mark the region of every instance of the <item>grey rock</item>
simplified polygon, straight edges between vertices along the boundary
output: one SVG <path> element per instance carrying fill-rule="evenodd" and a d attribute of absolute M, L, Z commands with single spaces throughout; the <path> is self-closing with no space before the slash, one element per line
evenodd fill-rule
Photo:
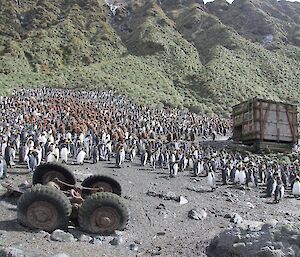
<path fill-rule="evenodd" d="M 78 240 L 80 242 L 87 242 L 88 243 L 92 241 L 93 239 L 93 238 L 87 235 L 84 235 L 84 234 L 80 236 Z"/>
<path fill-rule="evenodd" d="M 161 209 L 165 210 L 166 208 L 166 206 L 162 203 L 161 203 L 155 208 L 157 209 Z"/>
<path fill-rule="evenodd" d="M 280 250 L 274 250 L 266 247 L 261 250 L 261 251 L 257 253 L 257 257 L 285 257 L 285 254 Z"/>
<path fill-rule="evenodd" d="M 252 209 L 256 207 L 250 202 L 246 202 L 245 205 L 250 208 Z"/>
<path fill-rule="evenodd" d="M 199 210 L 193 209 L 189 211 L 188 216 L 189 218 L 197 220 L 204 220 L 207 216 L 207 214 L 205 210 L 201 209 Z"/>
<path fill-rule="evenodd" d="M 188 202 L 188 201 L 184 196 L 180 196 L 179 199 L 179 204 L 182 205 L 189 203 Z"/>
<path fill-rule="evenodd" d="M 92 237 L 92 242 L 93 244 L 97 244 L 101 245 L 101 244 L 105 243 L 105 237 L 97 236 L 93 238 Z"/>
<path fill-rule="evenodd" d="M 138 247 L 136 244 L 130 244 L 129 247 L 130 250 L 137 252 L 139 248 Z"/>
<path fill-rule="evenodd" d="M 279 222 L 275 219 L 270 219 L 268 220 L 264 223 L 264 224 L 261 229 L 264 230 L 269 230 L 267 229 L 272 228 L 276 227 L 276 226 L 278 223 Z"/>
<path fill-rule="evenodd" d="M 235 224 L 240 224 L 243 220 L 243 219 L 239 214 L 235 213 L 234 213 L 231 218 L 230 221 L 231 222 Z"/>
<path fill-rule="evenodd" d="M 75 240 L 72 234 L 69 233 L 59 229 L 58 229 L 53 232 L 52 233 L 50 238 L 52 239 L 50 240 L 61 242 L 71 242 L 75 241 Z"/>
<path fill-rule="evenodd" d="M 38 257 L 41 255 L 33 253 L 26 250 L 21 249 L 14 247 L 8 247 L 0 250 L 0 256 L 7 257 Z"/>
<path fill-rule="evenodd" d="M 224 218 L 230 219 L 232 216 L 232 215 L 227 213 L 227 214 L 224 215 Z"/>
<path fill-rule="evenodd" d="M 235 225 L 242 229 L 250 231 L 257 231 L 261 230 L 261 229 L 264 224 L 264 223 L 259 221 L 245 220 L 241 220 L 243 221 Z"/>
<path fill-rule="evenodd" d="M 203 188 L 201 187 L 195 188 L 197 187 L 187 187 L 186 189 L 190 191 L 195 191 L 193 192 L 202 193 L 207 191 Z"/>
<path fill-rule="evenodd" d="M 169 191 L 165 193 L 158 193 L 154 191 L 149 190 L 149 191 L 146 192 L 147 195 L 153 197 L 158 197 L 165 200 L 173 200 L 178 201 L 178 198 L 174 192 L 170 191 Z"/>
<path fill-rule="evenodd" d="M 98 239 L 93 239 L 92 244 L 98 245 L 102 245 L 103 243 L 104 242 Z"/>
<path fill-rule="evenodd" d="M 164 193 L 162 198 L 166 199 L 167 200 L 173 200 L 177 199 L 176 194 L 174 192 L 170 191 L 168 191 L 165 195 Z"/>
<path fill-rule="evenodd" d="M 0 240 L 4 240 L 6 238 L 7 234 L 7 232 L 5 231 L 1 231 L 0 234 Z"/>
<path fill-rule="evenodd" d="M 26 255 L 23 251 L 23 250 L 16 248 L 12 247 L 8 247 L 8 248 L 1 249 L 0 252 L 0 256 L 7 257 L 26 257 Z"/>
<path fill-rule="evenodd" d="M 114 239 L 109 242 L 111 245 L 117 246 L 123 244 L 123 240 L 124 241 L 122 237 L 123 236 L 117 236 L 113 238 Z"/>
<path fill-rule="evenodd" d="M 234 245 L 232 247 L 236 250 L 234 251 L 240 252 L 244 251 L 243 250 L 246 246 L 247 245 L 243 242 L 239 242 L 239 243 L 232 244 Z"/>
<path fill-rule="evenodd" d="M 230 229 L 223 231 L 212 240 L 207 248 L 206 253 L 208 257 L 229 257 L 233 256 L 244 257 L 293 257 L 300 256 L 300 228 L 299 223 L 289 224 L 279 224 L 274 227 L 268 226 L 261 222 L 251 221 L 256 225 L 263 224 L 264 229 L 254 230 L 249 230 L 247 227 L 250 223 L 246 220 L 240 224 L 246 224 L 247 226 L 236 226 Z M 274 221 L 269 223 L 278 223 Z"/>

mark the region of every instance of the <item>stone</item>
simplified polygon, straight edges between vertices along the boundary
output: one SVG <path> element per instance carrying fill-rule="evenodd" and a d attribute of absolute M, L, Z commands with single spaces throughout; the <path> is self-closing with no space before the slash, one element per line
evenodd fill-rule
<path fill-rule="evenodd" d="M 236 224 L 236 226 L 237 226 L 242 229 L 246 230 L 257 231 L 261 230 L 261 229 L 264 224 L 263 222 L 250 220 L 242 220 L 242 222 Z"/>
<path fill-rule="evenodd" d="M 7 232 L 5 231 L 1 231 L 0 234 L 0 240 L 2 241 L 6 238 L 7 234 Z"/>
<path fill-rule="evenodd" d="M 197 192 L 197 193 L 201 193 L 206 192 L 206 189 L 205 189 L 201 187 L 195 188 L 197 187 L 187 187 L 186 189 L 190 191 Z"/>
<path fill-rule="evenodd" d="M 165 193 L 158 193 L 154 191 L 149 190 L 145 193 L 149 196 L 154 197 L 158 197 L 165 200 L 174 200 L 178 201 L 178 197 L 176 197 L 176 194 L 174 192 L 170 191 L 169 191 Z"/>
<path fill-rule="evenodd" d="M 241 251 L 244 247 L 245 249 L 246 244 L 244 242 L 241 242 L 233 244 L 233 248 L 238 249 L 238 251 Z"/>
<path fill-rule="evenodd" d="M 188 216 L 189 218 L 197 220 L 204 220 L 207 216 L 207 214 L 205 210 L 201 209 L 199 210 L 193 209 L 189 211 Z"/>
<path fill-rule="evenodd" d="M 109 243 L 112 245 L 117 246 L 123 244 L 123 240 L 124 241 L 122 237 L 123 236 L 117 236 L 113 238 Z"/>
<path fill-rule="evenodd" d="M 87 242 L 88 243 L 92 241 L 93 239 L 91 236 L 85 235 L 84 234 L 80 236 L 78 240 L 80 242 Z"/>
<path fill-rule="evenodd" d="M 155 208 L 157 209 L 161 209 L 165 210 L 166 208 L 166 206 L 162 203 L 161 203 Z"/>
<path fill-rule="evenodd" d="M 0 256 L 7 257 L 38 257 L 41 255 L 34 253 L 30 252 L 26 250 L 25 252 L 25 250 L 14 247 L 9 247 L 1 249 L 0 250 Z"/>
<path fill-rule="evenodd" d="M 269 248 L 266 247 L 261 250 L 261 251 L 257 253 L 257 257 L 285 257 L 285 254 L 281 251 L 283 250 L 273 250 Z"/>
<path fill-rule="evenodd" d="M 282 224 L 278 224 L 274 221 L 270 222 L 278 225 L 274 227 L 267 227 L 266 224 L 258 221 L 251 221 L 252 223 L 259 224 L 259 223 L 264 224 L 266 230 L 250 230 L 236 226 L 230 229 L 223 231 L 212 239 L 206 250 L 207 256 L 212 257 L 220 257 L 218 256 L 227 257 L 235 256 L 244 257 L 291 257 L 300 256 L 300 249 L 298 245 L 300 245 L 300 223 Z M 245 219 L 242 224 L 250 223 Z"/>
<path fill-rule="evenodd" d="M 232 215 L 228 213 L 224 215 L 224 218 L 230 219 L 232 216 Z"/>
<path fill-rule="evenodd" d="M 245 205 L 250 208 L 252 209 L 256 207 L 250 202 L 246 202 Z"/>
<path fill-rule="evenodd" d="M 7 256 L 12 257 L 26 257 L 25 253 L 20 249 L 12 247 L 8 247 L 8 248 L 1 249 L 0 252 L 0 256 L 9 257 Z"/>
<path fill-rule="evenodd" d="M 243 219 L 239 214 L 235 213 L 234 213 L 231 218 L 230 221 L 231 222 L 235 224 L 240 224 L 243 220 Z"/>
<path fill-rule="evenodd" d="M 188 201 L 184 196 L 180 196 L 179 199 L 179 204 L 182 205 L 189 203 L 188 202 Z"/>
<path fill-rule="evenodd" d="M 279 222 L 275 219 L 270 219 L 266 221 L 265 222 L 263 226 L 262 225 L 262 230 L 267 230 L 267 229 L 276 227 L 276 226 L 278 223 Z"/>
<path fill-rule="evenodd" d="M 136 244 L 130 244 L 129 247 L 130 250 L 133 251 L 137 252 L 139 248 L 138 247 Z"/>
<path fill-rule="evenodd" d="M 71 234 L 62 230 L 58 229 L 53 232 L 52 233 L 50 238 L 52 239 L 50 240 L 61 242 L 71 242 L 75 241 L 74 236 Z"/>
<path fill-rule="evenodd" d="M 163 198 L 167 200 L 173 200 L 177 198 L 175 193 L 171 191 L 168 191 L 167 193 L 163 195 Z"/>
<path fill-rule="evenodd" d="M 92 240 L 92 244 L 100 245 L 104 243 L 106 241 L 104 240 L 99 237 L 94 237 Z"/>

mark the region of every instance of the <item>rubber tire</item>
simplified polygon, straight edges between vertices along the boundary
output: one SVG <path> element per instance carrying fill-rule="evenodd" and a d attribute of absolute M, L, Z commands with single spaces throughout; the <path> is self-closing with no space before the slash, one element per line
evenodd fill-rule
<path fill-rule="evenodd" d="M 126 228 L 129 218 L 129 213 L 127 208 L 122 198 L 114 194 L 106 192 L 101 193 L 92 194 L 92 195 L 86 199 L 79 210 L 78 219 L 79 224 L 82 230 L 91 233 L 96 234 L 94 233 L 106 235 L 111 234 L 116 230 L 123 230 Z M 90 218 L 93 212 L 100 207 L 111 207 L 116 209 L 121 218 L 120 224 L 118 226 L 115 230 L 111 230 L 95 231 L 91 228 L 90 223 Z"/>
<path fill-rule="evenodd" d="M 73 185 L 77 184 L 76 183 L 76 181 L 75 177 L 71 171 L 70 171 L 65 167 L 61 165 L 51 163 L 47 163 L 39 166 L 37 168 L 34 172 L 33 174 L 32 183 L 33 185 L 40 184 L 44 185 L 45 183 L 43 180 L 43 176 L 49 171 L 56 171 L 61 173 L 65 178 L 65 179 L 63 182 Z"/>
<path fill-rule="evenodd" d="M 84 180 L 81 185 L 84 187 L 88 187 L 93 188 L 93 184 L 101 181 L 106 182 L 111 185 L 113 191 L 112 193 L 117 195 L 120 196 L 121 196 L 122 192 L 121 185 L 114 179 L 110 177 L 101 175 L 91 175 Z M 83 190 L 83 194 L 85 195 L 89 195 L 91 193 L 86 190 Z"/>
<path fill-rule="evenodd" d="M 27 227 L 34 229 L 42 229 L 51 232 L 59 228 L 63 229 L 67 228 L 69 221 L 69 217 L 72 211 L 72 206 L 69 200 L 66 195 L 62 192 L 54 188 L 48 186 L 40 185 L 35 185 L 24 193 L 19 199 L 17 203 L 17 216 L 18 222 Z M 50 229 L 38 228 L 33 225 L 28 221 L 27 216 L 27 210 L 30 205 L 36 201 L 44 201 L 52 203 L 56 208 L 58 215 L 58 221 L 56 226 Z"/>

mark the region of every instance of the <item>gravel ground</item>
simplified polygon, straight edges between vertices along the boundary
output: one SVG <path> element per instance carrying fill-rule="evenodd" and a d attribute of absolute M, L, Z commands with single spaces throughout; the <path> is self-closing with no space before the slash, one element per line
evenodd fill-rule
<path fill-rule="evenodd" d="M 69 167 L 80 181 L 89 175 L 98 173 L 112 176 L 122 184 L 123 195 L 130 211 L 130 219 L 127 229 L 117 234 L 122 238 L 122 242 L 115 247 L 109 243 L 114 237 L 102 237 L 103 242 L 96 244 L 76 241 L 63 243 L 52 241 L 39 231 L 32 231 L 19 225 L 16 220 L 16 199 L 2 196 L 0 202 L 0 247 L 14 247 L 23 250 L 27 253 L 33 252 L 37 256 L 52 256 L 59 253 L 65 253 L 72 257 L 95 256 L 127 256 L 147 256 L 182 257 L 205 256 L 205 249 L 211 239 L 222 230 L 234 224 L 229 221 L 233 213 L 238 213 L 244 220 L 259 221 L 263 222 L 273 219 L 280 221 L 294 221 L 299 219 L 299 213 L 300 201 L 290 196 L 288 191 L 284 199 L 278 204 L 272 204 L 272 199 L 263 198 L 263 187 L 243 189 L 231 185 L 225 186 L 218 185 L 216 192 L 210 192 L 204 177 L 194 178 L 189 171 L 181 173 L 175 178 L 169 178 L 167 170 L 152 170 L 147 167 L 139 167 L 138 160 L 132 164 L 126 162 L 123 169 L 116 169 L 113 162 L 103 162 L 93 165 L 86 162 L 83 166 L 69 165 Z M 31 175 L 26 173 L 25 167 L 14 167 L 11 171 L 7 180 L 12 181 L 15 186 L 27 180 L 31 182 Z M 202 209 L 207 213 L 207 217 L 202 220 L 195 220 L 188 217 L 188 212 L 193 209 Z M 155 193 L 175 197 L 184 196 L 189 202 L 181 205 L 178 201 L 154 197 Z M 69 231 L 77 239 L 84 233 L 79 230 L 70 227 Z M 4 194 L 5 190 L 0 186 L 0 195 Z"/>

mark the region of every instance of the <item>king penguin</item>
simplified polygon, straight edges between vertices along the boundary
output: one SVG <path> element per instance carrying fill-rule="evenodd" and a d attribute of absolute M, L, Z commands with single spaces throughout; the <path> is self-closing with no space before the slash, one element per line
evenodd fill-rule
<path fill-rule="evenodd" d="M 207 178 L 208 186 L 212 188 L 211 189 L 212 192 L 215 191 L 216 187 L 216 183 L 215 176 L 214 172 L 211 170 L 210 171 L 209 169 Z"/>
<path fill-rule="evenodd" d="M 300 196 L 300 178 L 297 176 L 294 181 L 292 188 L 292 194 L 295 196 Z"/>
<path fill-rule="evenodd" d="M 274 195 L 274 201 L 275 203 L 279 203 L 279 201 L 283 198 L 285 189 L 284 190 L 284 185 L 282 181 L 278 176 L 276 181 L 277 181 L 275 190 Z"/>
<path fill-rule="evenodd" d="M 68 150 L 66 146 L 64 145 L 61 150 L 60 156 L 61 154 L 62 163 L 67 163 L 68 157 Z"/>
<path fill-rule="evenodd" d="M 82 165 L 83 165 L 85 157 L 86 154 L 84 150 L 80 150 L 76 158 L 77 164 Z"/>

